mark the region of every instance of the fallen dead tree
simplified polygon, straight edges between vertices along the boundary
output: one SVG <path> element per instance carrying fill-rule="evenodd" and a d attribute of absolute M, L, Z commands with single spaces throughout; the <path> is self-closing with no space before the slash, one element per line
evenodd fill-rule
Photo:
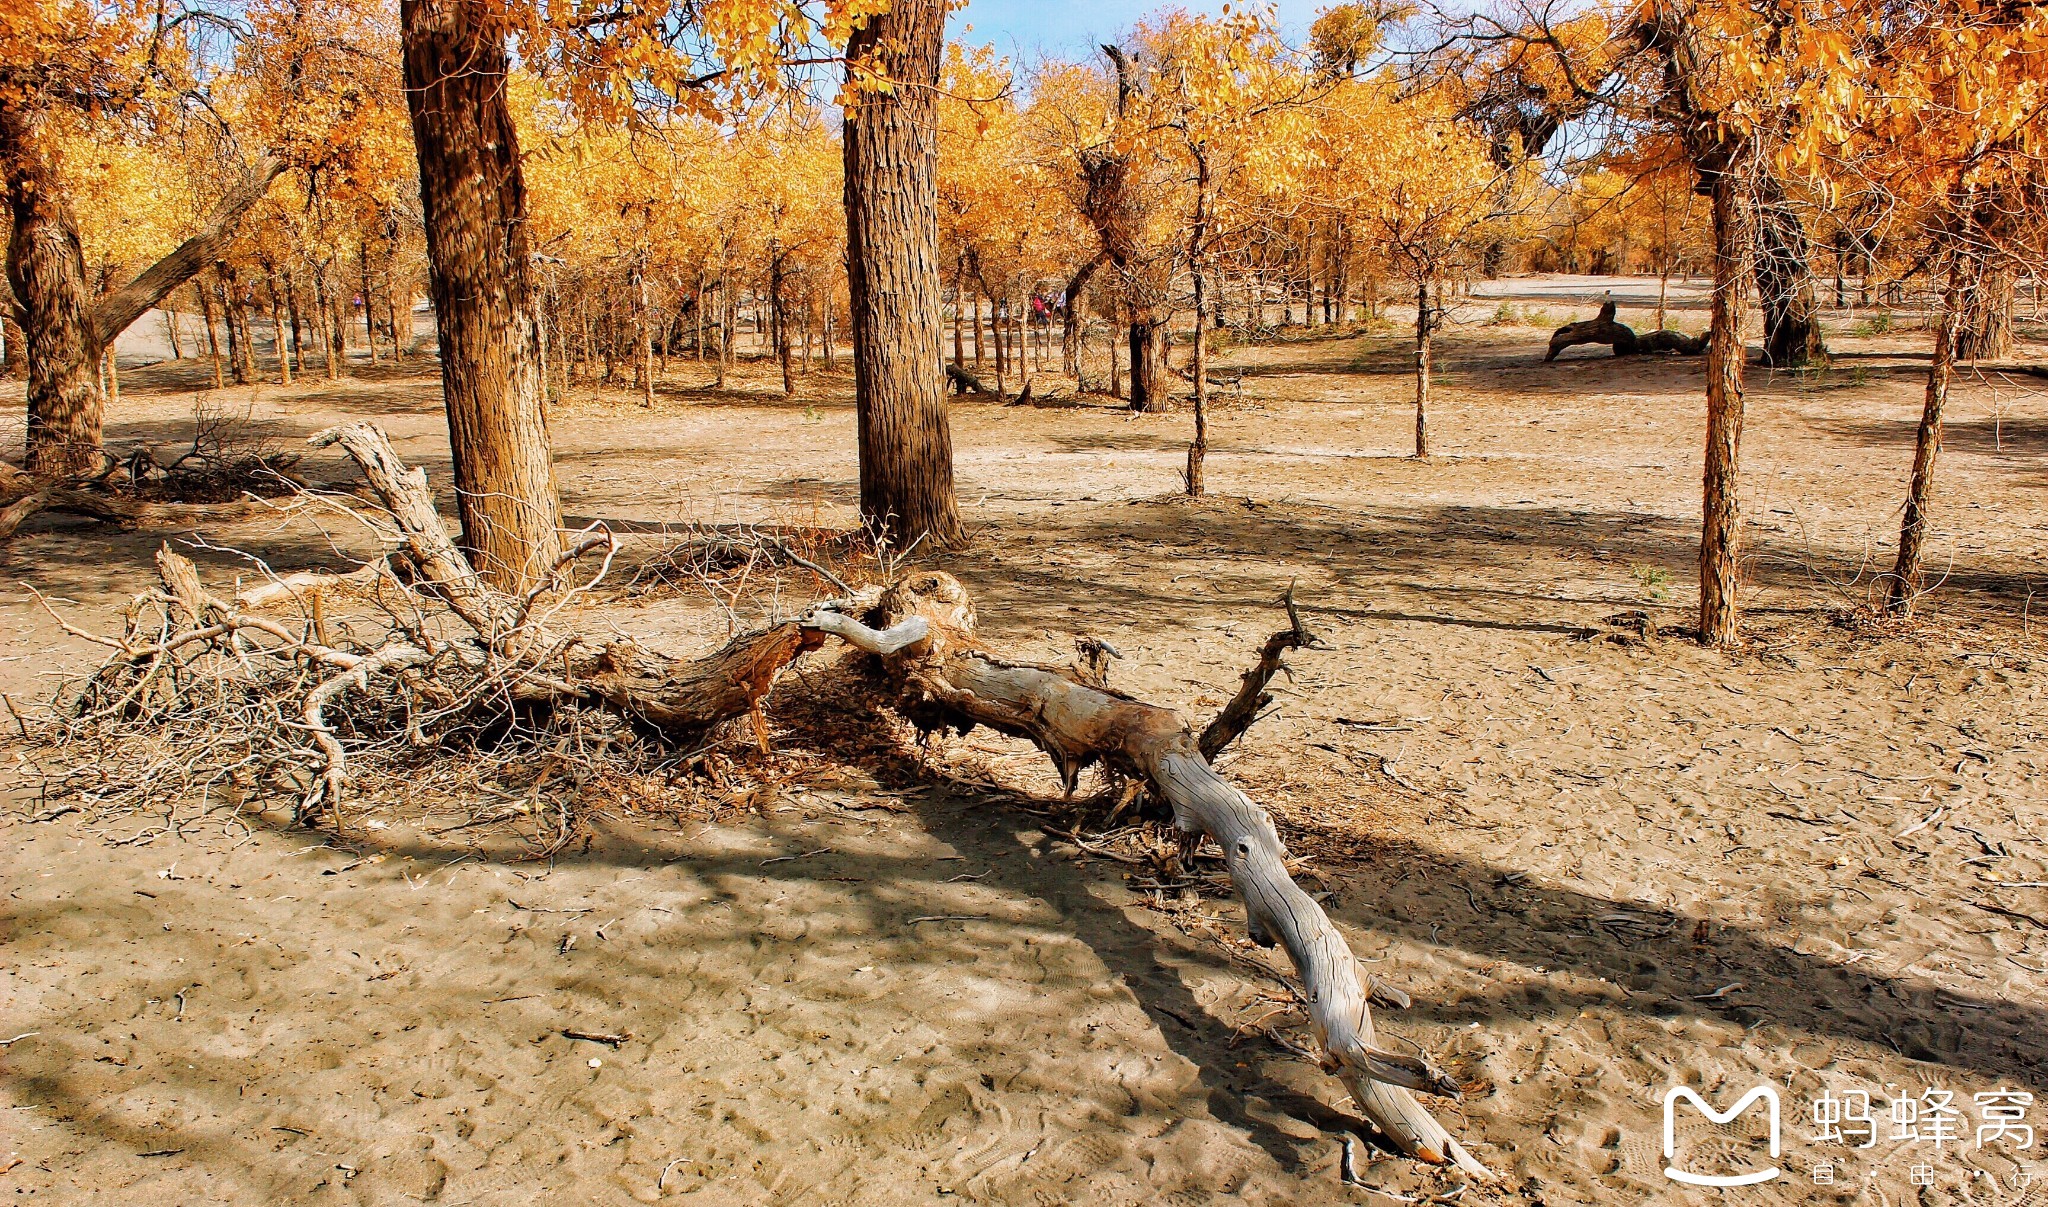
<path fill-rule="evenodd" d="M 1563 350 L 1579 345 L 1610 345 L 1617 357 L 1663 352 L 1689 356 L 1704 354 L 1708 339 L 1708 335 L 1690 336 L 1674 330 L 1661 330 L 1640 334 L 1615 319 L 1616 303 L 1610 299 L 1603 304 L 1596 318 L 1559 327 L 1553 332 L 1544 361 L 1554 361 Z"/>
<path fill-rule="evenodd" d="M 275 452 L 243 437 L 246 418 L 202 409 L 195 414 L 192 446 L 166 463 L 148 446 L 139 446 L 120 459 L 107 459 L 98 472 L 42 479 L 0 462 L 0 542 L 12 538 L 27 519 L 44 512 L 68 514 L 128 529 L 172 529 L 244 519 L 275 508 L 269 501 L 305 490 L 306 484 L 294 471 L 299 456 Z"/>
<path fill-rule="evenodd" d="M 721 724 L 751 716 L 765 746 L 759 708 L 785 667 L 835 638 L 866 654 L 873 699 L 926 732 L 986 727 L 1033 742 L 1052 758 L 1070 792 L 1090 765 L 1138 784 L 1169 808 L 1185 848 L 1213 839 L 1245 907 L 1252 940 L 1290 955 L 1325 1069 L 1341 1079 L 1361 1112 L 1399 1149 L 1423 1160 L 1486 1173 L 1411 1093 L 1458 1094 L 1456 1083 L 1426 1060 L 1380 1046 L 1369 1009 L 1370 984 L 1328 914 L 1289 876 L 1286 851 L 1268 814 L 1215 771 L 1209 760 L 1255 721 L 1285 652 L 1312 642 L 1289 599 L 1290 628 L 1271 638 L 1229 707 L 1199 734 L 1178 714 L 1109 689 L 1100 655 L 1083 671 L 1008 660 L 978 641 L 973 605 L 961 583 L 943 572 L 916 572 L 862 598 L 837 600 L 736 638 L 706 657 L 679 659 L 577 627 L 571 605 L 605 577 L 616 543 L 602 527 L 581 534 L 542 585 L 520 598 L 489 589 L 448 536 L 421 471 L 403 466 L 378 428 L 351 423 L 315 438 L 343 449 L 362 470 L 383 509 L 360 514 L 382 537 L 386 555 L 349 574 L 279 576 L 230 600 L 208 590 L 192 562 L 165 547 L 158 556 L 159 587 L 134 601 L 118 638 L 65 627 L 110 649 L 104 665 L 67 696 L 43 754 L 77 756 L 54 785 L 92 803 L 200 792 L 240 802 L 258 794 L 285 795 L 306 824 L 339 824 L 352 793 L 384 777 L 414 788 L 423 769 L 456 762 L 450 752 L 489 745 L 503 758 L 535 766 L 528 810 L 551 774 L 584 775 L 594 751 L 688 749 Z M 317 604 L 327 591 L 346 591 L 380 623 L 335 624 Z M 264 609 L 297 607 L 288 620 Z"/>

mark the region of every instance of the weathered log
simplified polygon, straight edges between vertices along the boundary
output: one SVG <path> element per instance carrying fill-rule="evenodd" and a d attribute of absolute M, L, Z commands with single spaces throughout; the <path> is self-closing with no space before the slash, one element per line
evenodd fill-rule
<path fill-rule="evenodd" d="M 83 516 L 129 528 L 176 528 L 211 522 L 225 522 L 247 518 L 271 509 L 272 504 L 256 500 L 210 504 L 195 504 L 142 501 L 111 494 L 53 485 L 19 496 L 0 508 L 0 542 L 12 537 L 23 522 L 39 512 L 49 511 Z"/>
<path fill-rule="evenodd" d="M 947 378 L 955 394 L 965 394 L 970 392 L 980 394 L 993 394 L 994 392 L 981 382 L 979 378 L 961 367 L 949 363 L 944 366 Z"/>
<path fill-rule="evenodd" d="M 1553 332 L 1544 362 L 1554 361 L 1562 351 L 1574 346 L 1596 344 L 1612 346 L 1615 357 L 1654 352 L 1673 352 L 1685 355 L 1700 355 L 1706 350 L 1707 336 L 1688 336 L 1675 330 L 1661 330 L 1640 334 L 1615 319 L 1616 303 L 1610 299 L 1604 302 L 1596 318 L 1561 326 Z"/>
<path fill-rule="evenodd" d="M 1286 852 L 1268 815 L 1212 768 L 1190 728 L 1177 713 L 1090 686 L 1076 672 L 1008 661 L 984 649 L 974 638 L 975 616 L 967 592 L 950 574 L 930 572 L 911 575 L 887 589 L 862 622 L 821 612 L 803 623 L 831 631 L 880 658 L 898 711 L 926 728 L 983 726 L 1030 740 L 1048 753 L 1069 785 L 1084 767 L 1099 761 L 1142 781 L 1173 808 L 1177 827 L 1190 836 L 1206 834 L 1217 842 L 1245 905 L 1253 940 L 1284 945 L 1302 981 L 1311 1025 L 1325 1050 L 1325 1067 L 1342 1079 L 1362 1113 L 1403 1151 L 1432 1163 L 1454 1163 L 1473 1175 L 1487 1172 L 1408 1092 L 1412 1088 L 1455 1097 L 1457 1085 L 1422 1058 L 1392 1053 L 1377 1046 L 1365 987 L 1348 945 L 1319 905 L 1295 884 L 1285 869 Z M 926 622 L 927 634 L 905 642 L 902 637 L 918 619 Z"/>
<path fill-rule="evenodd" d="M 1678 331 L 1665 329 L 1642 334 L 1637 337 L 1636 350 L 1638 354 L 1667 352 L 1690 356 L 1702 355 L 1705 351 L 1709 337 L 1708 333 L 1690 336 Z"/>

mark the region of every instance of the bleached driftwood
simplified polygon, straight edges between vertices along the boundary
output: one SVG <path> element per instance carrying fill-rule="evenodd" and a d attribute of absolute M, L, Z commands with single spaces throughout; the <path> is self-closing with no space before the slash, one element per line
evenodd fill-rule
<path fill-rule="evenodd" d="M 1216 840 L 1244 903 L 1253 940 L 1285 947 L 1304 985 L 1310 1022 L 1325 1051 L 1324 1067 L 1342 1079 L 1362 1113 L 1402 1150 L 1431 1163 L 1450 1163 L 1479 1176 L 1487 1171 L 1411 1096 L 1410 1089 L 1456 1097 L 1457 1085 L 1425 1060 L 1377 1046 L 1366 989 L 1349 947 L 1321 907 L 1293 882 L 1285 867 L 1286 851 L 1268 814 L 1213 770 L 1191 728 L 1177 713 L 1083 683 L 1077 672 L 1003 660 L 976 642 L 974 609 L 962 584 L 941 571 L 910 575 L 887 589 L 861 623 L 824 611 L 803 621 L 880 657 L 896 710 L 926 729 L 987 727 L 1030 740 L 1048 753 L 1069 786 L 1086 766 L 1099 761 L 1142 780 L 1172 807 L 1179 830 Z M 921 618 L 928 628 L 924 637 L 910 637 Z"/>

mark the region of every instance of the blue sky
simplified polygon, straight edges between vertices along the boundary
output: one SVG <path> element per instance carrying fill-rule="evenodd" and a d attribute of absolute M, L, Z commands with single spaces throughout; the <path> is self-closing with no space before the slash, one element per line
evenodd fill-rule
<path fill-rule="evenodd" d="M 1056 0 L 972 0 L 951 15 L 951 33 L 956 39 L 976 43 L 993 43 L 1001 53 L 1028 59 L 1039 52 L 1071 57 L 1088 53 L 1102 41 L 1113 39 L 1145 16 L 1171 6 L 1198 12 L 1217 12 L 1223 0 L 1183 0 L 1177 5 L 1168 0 L 1091 0 L 1087 3 L 1069 3 Z M 1303 36 L 1316 10 L 1334 0 L 1281 0 L 1275 7 L 1284 30 L 1294 39 Z M 961 32 L 967 24 L 973 27 L 971 32 Z"/>

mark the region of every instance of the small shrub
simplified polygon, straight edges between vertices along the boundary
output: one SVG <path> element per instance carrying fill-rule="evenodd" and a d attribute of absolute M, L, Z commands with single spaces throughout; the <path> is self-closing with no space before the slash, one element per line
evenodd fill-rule
<path fill-rule="evenodd" d="M 1667 598 L 1670 578 L 1669 573 L 1663 568 L 1643 563 L 1631 563 L 1628 568 L 1631 575 L 1647 595 L 1654 600 L 1661 601 Z"/>

